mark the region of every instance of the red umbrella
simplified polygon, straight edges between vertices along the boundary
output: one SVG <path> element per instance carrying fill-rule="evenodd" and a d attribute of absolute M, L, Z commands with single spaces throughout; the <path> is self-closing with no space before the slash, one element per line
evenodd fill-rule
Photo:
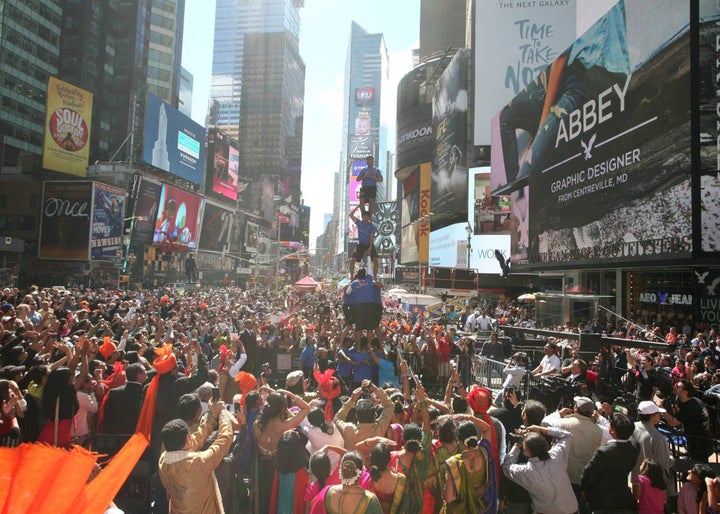
<path fill-rule="evenodd" d="M 566 293 L 577 294 L 595 294 L 595 291 L 593 290 L 580 285 L 575 285 L 568 288 L 567 287 L 565 291 Z"/>

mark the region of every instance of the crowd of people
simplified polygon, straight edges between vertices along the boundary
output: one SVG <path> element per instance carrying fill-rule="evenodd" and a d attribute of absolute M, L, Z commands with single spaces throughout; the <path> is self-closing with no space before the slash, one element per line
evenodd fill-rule
<path fill-rule="evenodd" d="M 512 351 L 493 334 L 484 342 L 475 335 L 503 324 L 529 326 L 533 313 L 512 302 L 485 301 L 448 314 L 442 323 L 395 309 L 363 267 L 343 290 L 314 292 L 229 288 L 206 289 L 180 294 L 170 290 L 4 289 L 0 301 L 2 330 L 0 340 L 2 414 L 0 440 L 6 445 L 37 441 L 61 447 L 81 445 L 112 454 L 117 448 L 98 446 L 115 440 L 117 447 L 140 427 L 152 396 L 150 445 L 143 458 L 153 471 L 140 508 L 120 505 L 128 512 L 214 513 L 221 512 L 291 513 L 532 513 L 622 512 L 662 513 L 668 498 L 677 498 L 678 513 L 704 513 L 720 508 L 720 483 L 706 460 L 713 449 L 692 434 L 710 430 L 707 409 L 696 393 L 704 388 L 708 397 L 720 396 L 720 374 L 713 373 L 720 355 L 714 331 L 677 345 L 667 354 L 619 348 L 588 363 L 580 357 L 580 348 L 567 347 L 570 357 L 563 362 L 557 355 L 565 340 L 548 341 L 543 359 L 533 364 L 528 353 Z M 526 373 L 541 377 L 565 375 L 569 383 L 582 387 L 570 406 L 558 409 L 522 396 L 518 384 Z M 657 427 L 663 418 L 668 426 L 683 425 L 688 436 L 687 452 L 697 463 L 678 492 L 669 446 Z M 637 420 L 594 395 L 595 385 L 606 377 L 638 390 Z M 473 384 L 471 363 L 476 351 L 488 359 L 507 363 L 500 393 Z M 612 365 L 592 371 L 600 358 L 612 358 Z M 595 330 L 592 323 L 566 330 Z"/>

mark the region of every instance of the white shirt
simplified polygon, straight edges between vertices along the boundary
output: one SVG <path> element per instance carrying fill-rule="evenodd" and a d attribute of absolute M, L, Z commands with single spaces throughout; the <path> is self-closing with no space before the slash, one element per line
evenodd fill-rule
<path fill-rule="evenodd" d="M 528 491 L 531 499 L 534 512 L 558 514 L 569 514 L 577 512 L 578 504 L 567 473 L 567 458 L 569 451 L 569 445 L 573 435 L 569 432 L 558 428 L 548 427 L 547 434 L 558 439 L 555 444 L 549 451 L 550 459 L 543 461 L 533 456 L 526 464 L 517 464 L 516 462 L 521 450 L 515 444 L 505 457 L 502 467 L 504 474 L 510 479 Z"/>
<path fill-rule="evenodd" d="M 96 414 L 98 411 L 98 403 L 94 393 L 92 392 L 88 393 L 83 391 L 78 391 L 77 396 L 79 404 L 79 409 L 74 418 L 74 432 L 76 436 L 86 436 L 89 432 L 89 428 L 87 418 L 89 414 Z"/>
<path fill-rule="evenodd" d="M 541 370 L 542 373 L 546 373 L 553 370 L 557 373 L 561 368 L 561 362 L 558 356 L 554 354 L 550 355 L 545 355 L 540 362 Z"/>

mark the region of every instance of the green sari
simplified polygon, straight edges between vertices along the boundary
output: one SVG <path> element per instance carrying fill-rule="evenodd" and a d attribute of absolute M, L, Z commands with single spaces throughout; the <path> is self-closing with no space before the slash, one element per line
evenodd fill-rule
<path fill-rule="evenodd" d="M 444 508 L 445 514 L 497 513 L 497 496 L 492 459 L 484 441 L 481 443 L 486 461 L 483 469 L 473 473 L 468 472 L 463 463 L 462 454 L 451 457 L 445 461 L 448 480 L 452 481 L 456 494 L 455 499 L 451 502 L 446 502 Z"/>

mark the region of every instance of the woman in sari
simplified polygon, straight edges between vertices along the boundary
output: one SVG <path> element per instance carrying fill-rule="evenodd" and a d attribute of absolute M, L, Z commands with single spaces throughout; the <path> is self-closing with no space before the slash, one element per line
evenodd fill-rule
<path fill-rule="evenodd" d="M 380 503 L 383 514 L 395 514 L 404 513 L 408 505 L 408 500 L 406 487 L 406 478 L 404 474 L 394 472 L 388 468 L 390 462 L 391 452 L 391 448 L 387 444 L 379 443 L 372 448 L 370 457 L 371 463 L 370 474 L 372 478 L 369 490 L 375 493 Z"/>
<path fill-rule="evenodd" d="M 304 500 L 306 488 L 310 483 L 310 476 L 307 469 L 308 465 L 308 458 L 302 441 L 296 430 L 288 430 L 282 434 L 277 447 L 277 452 L 283 456 L 277 462 L 272 487 L 269 513 L 274 514 L 292 514 L 296 512 L 304 512 L 305 504 Z"/>
<path fill-rule="evenodd" d="M 342 484 L 325 487 L 316 497 L 311 508 L 311 514 L 382 514 L 382 509 L 376 495 L 361 488 L 360 482 L 363 466 L 362 459 L 356 451 L 350 451 L 345 454 L 341 461 L 340 473 Z"/>
<path fill-rule="evenodd" d="M 277 452 L 278 444 L 283 433 L 298 426 L 307 415 L 311 407 L 298 396 L 284 390 L 278 390 L 268 395 L 253 428 L 253 435 L 257 446 L 255 482 L 256 486 L 256 512 L 266 514 L 269 510 L 269 506 Z M 289 415 L 286 398 L 290 399 L 300 410 L 293 416 Z"/>
<path fill-rule="evenodd" d="M 445 507 L 445 512 L 449 514 L 458 513 L 488 513 L 493 514 L 497 512 L 497 491 L 495 477 L 495 471 L 492 461 L 492 455 L 486 441 L 480 441 L 477 426 L 471 421 L 462 421 L 458 427 L 458 431 L 462 452 L 446 460 L 445 463 L 447 470 L 444 493 Z"/>
<path fill-rule="evenodd" d="M 418 514 L 422 512 L 424 491 L 432 461 L 431 456 L 432 439 L 429 416 L 424 388 L 418 383 L 417 392 L 417 401 L 414 408 L 418 409 L 422 419 L 422 428 L 413 422 L 405 425 L 403 432 L 404 445 L 402 449 L 396 452 L 392 452 L 390 468 L 397 473 L 402 473 L 407 477 L 408 505 L 407 513 L 412 514 Z"/>

